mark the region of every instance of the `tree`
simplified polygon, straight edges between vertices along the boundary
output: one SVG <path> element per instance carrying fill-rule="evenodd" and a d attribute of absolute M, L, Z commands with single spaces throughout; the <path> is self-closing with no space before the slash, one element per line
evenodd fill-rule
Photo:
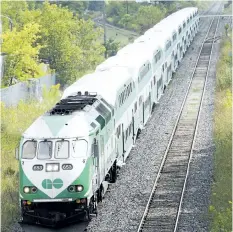
<path fill-rule="evenodd" d="M 62 6 L 64 7 L 68 7 L 68 9 L 76 13 L 78 13 L 79 17 L 81 18 L 84 14 L 85 11 L 88 7 L 88 2 L 86 1 L 61 1 L 57 2 L 57 4 Z"/>
<path fill-rule="evenodd" d="M 119 22 L 119 24 L 125 28 L 130 28 L 130 26 L 131 26 L 133 22 L 133 17 L 132 19 L 131 15 L 127 14 L 125 14 L 121 19 Z"/>
<path fill-rule="evenodd" d="M 117 52 L 120 46 L 120 43 L 119 42 L 115 42 L 114 40 L 110 38 L 111 39 L 108 39 L 106 43 L 105 48 L 107 52 L 107 57 L 110 57 L 116 55 Z"/>
<path fill-rule="evenodd" d="M 1 4 L 1 15 L 3 15 L 8 16 L 12 21 L 14 29 L 15 28 L 21 27 L 22 28 L 23 26 L 21 14 L 28 9 L 28 6 L 26 1 L 14 1 L 8 0 L 6 1 L 2 1 Z M 7 31 L 10 29 L 9 26 L 9 20 L 3 17 L 1 19 L 3 23 L 3 32 Z"/>
<path fill-rule="evenodd" d="M 96 1 L 89 1 L 88 9 L 94 11 L 102 11 L 103 7 L 103 5 L 104 1 L 94 0 Z"/>
<path fill-rule="evenodd" d="M 42 74 L 38 61 L 38 56 L 41 46 L 36 43 L 36 41 L 39 37 L 40 26 L 35 23 L 29 23 L 24 26 L 22 30 L 18 30 L 15 28 L 13 28 L 13 31 L 8 31 L 2 35 L 3 41 L 2 48 L 2 52 L 6 53 L 7 57 L 4 67 L 3 85 L 10 85 L 13 83 L 13 79 L 16 79 L 20 81 L 24 81 L 30 78 L 36 77 Z"/>
<path fill-rule="evenodd" d="M 49 59 L 51 68 L 56 70 L 57 75 L 62 83 L 71 83 L 74 81 L 86 72 L 94 68 L 97 64 L 101 62 L 103 58 L 104 48 L 101 44 L 99 39 L 101 35 L 101 31 L 94 28 L 94 23 L 90 21 L 85 21 L 74 16 L 72 12 L 65 8 L 63 8 L 54 4 L 44 3 L 40 13 L 39 22 L 41 26 L 41 38 L 39 41 L 43 46 L 40 54 L 40 58 L 45 59 Z"/>
<path fill-rule="evenodd" d="M 139 9 L 139 11 L 137 17 L 137 21 L 141 28 L 141 32 L 143 32 L 148 29 L 155 25 L 157 23 L 163 18 L 165 17 L 165 11 L 156 6 L 141 6 Z"/>
<path fill-rule="evenodd" d="M 224 27 L 226 35 L 227 37 L 228 35 L 229 23 L 228 25 L 227 23 Z"/>

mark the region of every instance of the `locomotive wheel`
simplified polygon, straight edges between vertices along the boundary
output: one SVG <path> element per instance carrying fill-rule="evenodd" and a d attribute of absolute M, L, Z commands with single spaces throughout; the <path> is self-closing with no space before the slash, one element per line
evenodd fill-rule
<path fill-rule="evenodd" d="M 104 194 L 104 190 L 102 184 L 101 185 L 98 191 L 98 197 L 97 195 L 98 199 L 98 202 L 102 202 Z"/>
<path fill-rule="evenodd" d="M 85 212 L 85 215 L 83 219 L 84 222 L 88 222 L 91 221 L 90 212 L 88 208 Z"/>
<path fill-rule="evenodd" d="M 163 92 L 164 93 L 166 89 L 166 85 L 164 85 Z"/>
<path fill-rule="evenodd" d="M 141 134 L 141 129 L 139 128 L 137 132 L 136 139 L 138 139 L 140 134 Z"/>
<path fill-rule="evenodd" d="M 116 160 L 113 164 L 112 168 L 111 169 L 111 178 L 110 183 L 115 183 L 117 179 L 117 169 Z"/>
<path fill-rule="evenodd" d="M 97 213 L 98 215 L 97 210 L 97 203 L 94 199 L 94 197 L 93 197 L 89 205 L 89 215 L 92 214 L 95 214 L 97 218 Z M 91 217 L 89 216 L 90 218 L 91 220 Z"/>

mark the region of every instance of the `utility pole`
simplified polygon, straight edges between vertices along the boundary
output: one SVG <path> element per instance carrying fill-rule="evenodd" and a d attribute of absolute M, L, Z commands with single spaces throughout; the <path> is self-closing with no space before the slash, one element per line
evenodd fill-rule
<path fill-rule="evenodd" d="M 126 0 L 127 13 L 128 14 L 129 14 L 128 7 L 128 0 Z"/>
<path fill-rule="evenodd" d="M 103 2 L 103 19 L 104 33 L 104 39 L 105 53 L 105 58 L 107 58 L 106 42 L 106 14 L 105 10 L 106 12 L 105 6 L 106 8 L 105 0 Z"/>
<path fill-rule="evenodd" d="M 13 24 L 12 19 L 7 16 L 3 15 L 0 15 L 0 16 L 8 19 L 10 24 L 10 29 L 12 32 L 13 26 Z"/>

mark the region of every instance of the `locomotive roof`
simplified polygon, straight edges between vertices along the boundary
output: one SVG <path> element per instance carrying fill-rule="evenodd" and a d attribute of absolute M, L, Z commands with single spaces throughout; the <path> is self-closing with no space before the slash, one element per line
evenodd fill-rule
<path fill-rule="evenodd" d="M 77 137 L 88 136 L 89 134 L 90 128 L 91 130 L 90 123 L 86 120 L 85 113 L 86 112 L 77 112 L 76 114 L 66 115 L 60 116 L 62 115 L 55 115 L 51 116 L 47 114 L 41 116 L 33 122 L 29 128 L 24 132 L 23 137 L 26 138 L 42 139 L 47 138 L 47 139 L 52 138 L 73 138 Z"/>

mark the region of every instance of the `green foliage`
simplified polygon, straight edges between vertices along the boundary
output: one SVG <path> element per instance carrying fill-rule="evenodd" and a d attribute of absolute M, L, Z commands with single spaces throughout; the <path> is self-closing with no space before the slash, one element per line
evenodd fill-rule
<path fill-rule="evenodd" d="M 232 48 L 232 44 L 231 39 L 226 38 L 223 42 L 221 52 L 221 58 L 218 63 L 217 68 L 217 90 L 220 91 L 231 87 L 232 83 L 232 52 L 231 54 Z"/>
<path fill-rule="evenodd" d="M 1 118 L 2 122 L 1 133 L 1 159 L 2 163 L 1 170 L 2 175 L 1 188 L 2 208 L 1 206 L 2 214 L 2 230 L 10 232 L 9 225 L 12 221 L 17 220 L 19 215 L 18 206 L 18 162 L 14 159 L 15 152 L 15 148 L 18 146 L 20 138 L 22 134 L 35 119 L 53 106 L 57 101 L 60 95 L 59 90 L 59 85 L 54 86 L 49 90 L 44 89 L 44 98 L 43 102 L 37 102 L 33 101 L 29 102 L 20 102 L 18 106 L 14 107 L 6 108 L 1 101 Z"/>
<path fill-rule="evenodd" d="M 203 9 L 209 7 L 210 3 L 208 2 L 204 2 L 199 0 L 193 1 L 187 1 L 184 0 L 180 1 L 152 1 L 152 4 L 148 4 L 147 2 L 139 3 L 127 1 L 110 1 L 106 8 L 107 22 L 119 27 L 134 31 L 140 33 L 144 33 L 148 29 L 152 27 L 162 19 L 172 13 L 178 10 L 186 7 L 197 6 Z"/>
<path fill-rule="evenodd" d="M 51 68 L 56 70 L 61 83 L 71 83 L 84 74 L 87 69 L 93 69 L 97 64 L 101 62 L 103 58 L 104 48 L 98 40 L 101 34 L 100 30 L 95 30 L 93 22 L 89 20 L 85 21 L 76 17 L 67 9 L 61 7 L 54 4 L 44 3 L 42 8 L 40 17 L 37 19 L 42 27 L 41 32 L 41 38 L 39 42 L 44 46 L 41 50 L 40 58 L 47 59 L 49 60 Z"/>
<path fill-rule="evenodd" d="M 165 12 L 166 14 L 165 8 L 160 9 L 159 7 L 153 6 L 143 6 L 139 8 L 139 11 L 137 17 L 137 21 L 140 27 L 142 33 L 143 32 L 144 32 L 155 25 L 157 23 L 163 18 L 165 17 Z"/>
<path fill-rule="evenodd" d="M 229 24 L 227 24 L 224 26 L 226 35 L 227 37 L 228 35 Z"/>
<path fill-rule="evenodd" d="M 34 23 L 29 23 L 24 25 L 24 27 L 18 31 L 15 27 L 12 31 L 8 31 L 2 36 L 3 40 L 2 48 L 2 52 L 6 53 L 6 61 L 4 65 L 4 70 L 3 85 L 13 85 L 13 79 L 17 79 L 19 81 L 24 81 L 30 78 L 36 77 L 41 75 L 42 77 L 43 73 L 38 62 L 38 56 L 41 46 L 34 42 L 39 38 L 38 32 L 40 32 L 40 28 L 38 24 Z"/>
<path fill-rule="evenodd" d="M 78 13 L 79 17 L 81 18 L 84 14 L 85 11 L 88 7 L 88 1 L 60 1 L 56 2 L 57 5 L 61 5 L 63 7 L 68 7 L 68 9 L 74 12 Z"/>
<path fill-rule="evenodd" d="M 97 0 L 95 1 L 89 1 L 88 9 L 94 11 L 102 11 L 103 7 L 103 3 L 105 2 Z"/>
<path fill-rule="evenodd" d="M 28 6 L 26 1 L 16 1 L 12 2 L 11 0 L 1 1 L 1 15 L 3 15 L 7 16 L 12 20 L 13 24 L 13 28 L 23 27 L 22 17 L 21 16 L 23 12 L 27 10 Z M 3 17 L 3 18 L 0 19 L 3 21 L 3 32 L 10 30 L 9 24 L 9 20 Z"/>
<path fill-rule="evenodd" d="M 112 1 L 107 5 L 106 10 L 107 20 L 109 23 L 119 27 L 124 28 L 131 30 L 138 31 L 139 26 L 138 28 L 135 18 L 136 14 L 140 6 L 140 4 L 133 2 L 122 2 Z"/>
<path fill-rule="evenodd" d="M 143 32 L 153 26 L 159 21 L 163 18 L 165 17 L 166 12 L 165 8 L 161 5 L 162 6 L 156 6 L 148 5 L 148 3 L 141 4 L 133 2 L 117 2 L 113 1 L 113 2 L 108 3 L 106 13 L 108 22 L 119 27 L 124 28 L 138 32 L 142 33 Z"/>
<path fill-rule="evenodd" d="M 226 37 L 222 43 L 221 56 L 218 63 L 217 70 L 217 90 L 215 100 L 214 127 L 214 140 L 216 148 L 214 155 L 214 182 L 212 188 L 211 204 L 209 210 L 211 221 L 211 232 L 217 232 L 221 231 L 232 232 L 232 201 L 231 203 L 232 195 L 232 101 L 231 78 L 231 70 L 232 66 L 231 62 L 231 58 L 229 55 L 229 51 L 231 51 L 231 43 Z"/>
<path fill-rule="evenodd" d="M 108 39 L 110 40 L 107 40 L 105 47 L 107 53 L 107 57 L 110 57 L 116 55 L 117 52 L 120 46 L 120 43 L 118 42 L 116 42 L 112 39 Z"/>
<path fill-rule="evenodd" d="M 8 15 L 12 18 L 14 25 L 14 32 L 9 32 L 9 26 L 5 24 L 6 32 L 4 36 L 3 51 L 9 53 L 5 67 L 6 74 L 3 85 L 12 84 L 13 77 L 19 80 L 25 80 L 28 78 L 36 77 L 42 74 L 38 65 L 38 57 L 42 60 L 49 61 L 50 66 L 56 73 L 62 84 L 69 84 L 73 82 L 82 75 L 86 73 L 86 70 L 91 70 L 103 60 L 104 47 L 99 40 L 103 30 L 94 28 L 94 23 L 90 20 L 79 19 L 79 14 L 76 16 L 69 8 L 76 12 L 82 14 L 87 7 L 87 2 L 60 2 L 63 6 L 53 3 L 46 2 L 38 4 L 37 2 L 28 3 L 23 0 L 19 6 L 17 2 L 8 2 L 2 2 L 4 14 Z"/>

